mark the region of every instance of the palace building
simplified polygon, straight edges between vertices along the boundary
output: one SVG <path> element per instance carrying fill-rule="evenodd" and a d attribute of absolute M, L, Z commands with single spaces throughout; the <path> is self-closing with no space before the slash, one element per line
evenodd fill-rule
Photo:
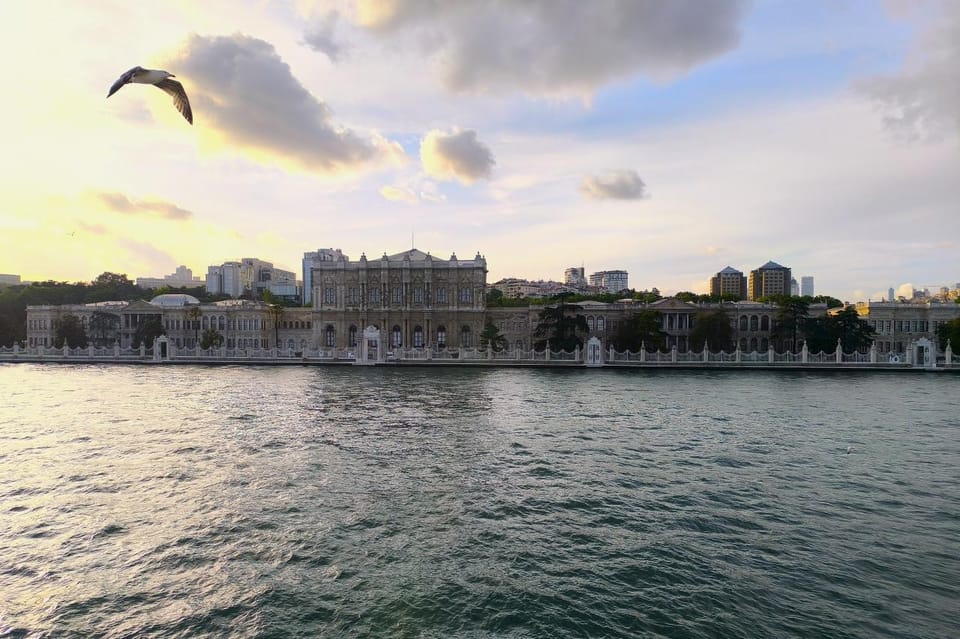
<path fill-rule="evenodd" d="M 401 253 L 370 260 L 364 255 L 353 262 L 341 254 L 335 260 L 313 261 L 310 275 L 314 322 L 322 347 L 354 347 L 367 326 L 378 328 L 384 344 L 390 348 L 445 348 L 476 347 L 483 329 L 486 300 L 486 260 L 479 253 L 471 260 L 459 260 L 454 253 L 448 260 L 439 259 L 415 248 Z"/>

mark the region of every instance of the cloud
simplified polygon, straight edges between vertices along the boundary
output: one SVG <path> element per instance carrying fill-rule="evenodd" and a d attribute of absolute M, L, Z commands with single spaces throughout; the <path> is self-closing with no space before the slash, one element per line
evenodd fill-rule
<path fill-rule="evenodd" d="M 82 221 L 77 221 L 76 223 L 80 230 L 81 230 L 92 235 L 107 235 L 107 229 L 104 225 L 98 224 L 92 224 Z"/>
<path fill-rule="evenodd" d="M 914 295 L 915 291 L 915 287 L 910 283 L 905 283 L 897 287 L 895 294 L 897 298 L 902 297 L 908 299 L 912 299 Z"/>
<path fill-rule="evenodd" d="M 418 199 L 417 194 L 410 187 L 394 186 L 382 186 L 379 191 L 383 198 L 390 201 L 397 201 L 409 203 L 415 203 Z"/>
<path fill-rule="evenodd" d="M 181 208 L 169 202 L 155 199 L 139 200 L 133 200 L 118 192 L 97 192 L 93 195 L 115 212 L 130 215 L 148 215 L 176 221 L 182 221 L 192 219 L 194 215 L 191 211 Z"/>
<path fill-rule="evenodd" d="M 415 31 L 417 46 L 431 48 L 441 62 L 443 83 L 452 91 L 519 90 L 531 93 L 589 94 L 612 80 L 643 74 L 658 79 L 672 78 L 733 49 L 739 43 L 741 22 L 748 4 L 743 0 L 590 0 L 527 0 L 521 3 L 493 3 L 480 0 L 445 2 L 438 0 L 355 0 L 358 25 L 383 36 Z"/>
<path fill-rule="evenodd" d="M 337 62 L 345 49 L 344 45 L 335 38 L 337 24 L 340 17 L 339 12 L 333 10 L 326 13 L 323 17 L 315 19 L 304 33 L 304 43 L 314 50 L 325 54 L 333 62 Z"/>
<path fill-rule="evenodd" d="M 403 153 L 399 145 L 374 134 L 364 136 L 333 123 L 331 108 L 311 94 L 292 73 L 270 42 L 238 34 L 231 36 L 208 37 L 192 35 L 182 50 L 166 64 L 190 83 L 189 91 L 198 126 L 213 129 L 229 142 L 255 154 L 261 153 L 311 171 L 332 174 L 361 169 L 385 160 L 401 158 Z"/>
<path fill-rule="evenodd" d="M 477 139 L 476 131 L 454 129 L 450 134 L 439 130 L 432 130 L 426 135 L 421 144 L 421 158 L 424 169 L 429 176 L 444 180 L 457 180 L 464 184 L 469 184 L 481 178 L 489 178 L 495 161 L 490 149 Z"/>
<path fill-rule="evenodd" d="M 950 2 L 942 4 L 943 12 L 918 38 L 908 59 L 898 72 L 868 79 L 857 85 L 860 91 L 875 101 L 882 111 L 884 123 L 894 132 L 912 140 L 938 139 L 960 132 L 960 28 L 960 3 Z"/>
<path fill-rule="evenodd" d="M 622 170 L 609 173 L 605 176 L 589 176 L 584 179 L 580 187 L 581 193 L 586 197 L 592 199 L 599 199 L 637 200 L 648 197 L 645 183 L 634 170 Z"/>

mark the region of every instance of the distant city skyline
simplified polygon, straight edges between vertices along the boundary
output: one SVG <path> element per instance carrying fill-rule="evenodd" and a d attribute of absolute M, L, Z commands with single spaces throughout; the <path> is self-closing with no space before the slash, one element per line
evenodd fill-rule
<path fill-rule="evenodd" d="M 960 73 L 960 2 L 774 2 L 715 0 L 703 11 L 700 0 L 672 0 L 673 12 L 627 0 L 533 0 L 523 3 L 438 3 L 427 12 L 416 0 L 318 0 L 290 3 L 212 2 L 100 5 L 0 3 L 0 19 L 6 27 L 0 71 L 23 94 L 2 104 L 5 160 L 0 176 L 0 271 L 27 279 L 89 280 L 106 271 L 153 277 L 185 264 L 201 275 L 208 266 L 251 255 L 296 273 L 303 252 L 330 245 L 354 256 L 410 249 L 487 257 L 490 281 L 508 277 L 562 280 L 565 268 L 583 263 L 589 272 L 623 269 L 633 289 L 706 292 L 710 277 L 728 265 L 747 273 L 772 259 L 799 275 L 815 275 L 817 292 L 851 301 L 885 298 L 888 290 L 955 283 L 960 241 Z M 194 125 L 186 123 L 162 91 L 131 86 L 106 99 L 110 85 L 133 64 L 170 71 L 184 85 L 193 108 Z M 70 73 L 64 74 L 63 51 L 70 51 Z"/>

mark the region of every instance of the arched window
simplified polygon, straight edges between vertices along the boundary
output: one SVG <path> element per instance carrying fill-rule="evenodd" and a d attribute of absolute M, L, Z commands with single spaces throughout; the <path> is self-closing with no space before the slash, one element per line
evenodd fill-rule
<path fill-rule="evenodd" d="M 201 320 L 201 327 L 204 331 L 208 328 L 208 318 L 204 315 Z"/>
<path fill-rule="evenodd" d="M 767 351 L 769 348 L 769 343 L 768 339 L 766 337 L 762 338 L 761 337 L 760 347 L 761 351 Z"/>
<path fill-rule="evenodd" d="M 515 344 L 515 349 L 519 350 L 523 350 L 523 344 L 522 340 L 517 340 Z"/>
<path fill-rule="evenodd" d="M 349 347 L 357 347 L 357 328 L 354 324 L 349 327 Z"/>
<path fill-rule="evenodd" d="M 219 316 L 219 330 L 223 331 L 224 330 L 225 330 L 226 325 L 226 321 L 225 316 Z"/>
<path fill-rule="evenodd" d="M 748 319 L 746 315 L 742 315 L 741 317 L 740 315 L 739 325 L 739 329 L 742 331 L 746 331 L 748 327 Z"/>
<path fill-rule="evenodd" d="M 295 343 L 293 339 L 291 338 L 289 339 L 288 340 L 288 349 L 292 351 L 294 348 Z"/>
<path fill-rule="evenodd" d="M 413 344 L 415 348 L 422 348 L 424 345 L 424 338 L 423 327 L 419 326 L 415 326 L 413 336 Z"/>
<path fill-rule="evenodd" d="M 751 352 L 756 352 L 757 350 L 757 339 L 755 338 L 751 338 L 750 341 L 750 348 Z"/>
<path fill-rule="evenodd" d="M 461 327 L 461 332 L 460 343 L 461 347 L 472 347 L 472 336 L 470 327 L 466 325 Z"/>
<path fill-rule="evenodd" d="M 598 332 L 605 332 L 605 318 L 602 316 L 598 316 L 596 322 L 596 328 Z"/>
<path fill-rule="evenodd" d="M 446 331 L 445 326 L 442 325 L 437 328 L 437 348 L 441 349 L 445 348 L 446 344 Z"/>
<path fill-rule="evenodd" d="M 739 347 L 740 351 L 746 351 L 748 346 L 748 343 L 746 338 L 741 338 L 739 341 Z"/>
<path fill-rule="evenodd" d="M 585 319 L 587 320 L 588 330 L 590 331 L 594 331 L 595 327 L 595 320 L 594 316 L 590 315 Z"/>
<path fill-rule="evenodd" d="M 758 329 L 758 322 L 759 324 L 758 316 L 754 315 L 750 317 L 750 330 L 753 331 L 757 331 Z"/>
<path fill-rule="evenodd" d="M 332 325 L 328 324 L 324 331 L 324 342 L 326 347 L 331 348 L 335 346 L 335 330 Z"/>
<path fill-rule="evenodd" d="M 395 348 L 402 346 L 402 334 L 401 329 L 398 325 L 394 325 L 392 329 L 391 346 Z"/>
<path fill-rule="evenodd" d="M 761 330 L 766 331 L 770 329 L 770 323 L 769 316 L 765 315 L 761 317 L 761 322 L 760 326 Z"/>

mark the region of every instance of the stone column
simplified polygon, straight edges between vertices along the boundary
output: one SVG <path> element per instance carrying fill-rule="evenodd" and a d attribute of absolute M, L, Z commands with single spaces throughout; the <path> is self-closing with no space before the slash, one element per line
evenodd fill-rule
<path fill-rule="evenodd" d="M 774 348 L 772 344 L 768 345 L 768 363 L 774 363 L 775 359 L 775 352 Z"/>
<path fill-rule="evenodd" d="M 951 363 L 952 357 L 952 348 L 950 340 L 948 339 L 945 349 L 945 366 L 950 368 L 952 361 Z"/>
<path fill-rule="evenodd" d="M 671 349 L 671 362 L 676 364 L 677 360 L 677 347 L 678 346 L 674 345 Z"/>
<path fill-rule="evenodd" d="M 870 353 L 870 364 L 877 364 L 877 354 L 876 343 L 875 341 L 871 344 Z"/>
<path fill-rule="evenodd" d="M 807 343 L 804 341 L 801 352 L 801 360 L 803 364 L 808 364 L 808 358 L 809 352 Z"/>
<path fill-rule="evenodd" d="M 842 364 L 843 350 L 842 344 L 840 339 L 838 339 L 835 351 L 836 364 Z"/>

